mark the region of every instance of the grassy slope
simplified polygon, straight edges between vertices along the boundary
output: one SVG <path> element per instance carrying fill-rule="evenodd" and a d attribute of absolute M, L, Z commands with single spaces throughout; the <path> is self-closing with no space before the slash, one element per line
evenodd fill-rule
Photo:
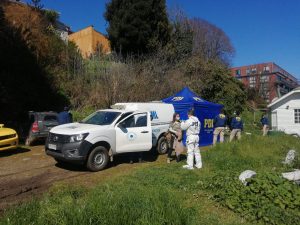
<path fill-rule="evenodd" d="M 42 200 L 23 205 L 9 212 L 0 220 L 0 224 L 117 224 L 210 224 L 254 224 L 246 221 L 237 214 L 215 202 L 211 199 L 212 193 L 201 188 L 201 184 L 217 174 L 227 176 L 234 174 L 238 175 L 242 171 L 248 169 L 255 170 L 258 174 L 271 171 L 279 174 L 287 169 L 281 163 L 289 149 L 300 149 L 300 143 L 299 139 L 283 135 L 264 137 L 256 135 L 245 135 L 240 142 L 222 144 L 202 152 L 204 168 L 200 170 L 187 171 L 180 168 L 183 163 L 179 164 L 174 163 L 170 165 L 164 164 L 154 167 L 143 168 L 131 175 L 117 180 L 112 180 L 88 190 L 82 187 L 59 185 L 53 188 Z"/>

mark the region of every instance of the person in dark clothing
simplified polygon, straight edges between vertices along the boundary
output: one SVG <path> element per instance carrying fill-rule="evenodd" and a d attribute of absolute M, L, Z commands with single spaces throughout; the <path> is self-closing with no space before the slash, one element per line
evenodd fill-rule
<path fill-rule="evenodd" d="M 64 110 L 58 114 L 58 121 L 60 125 L 70 123 L 74 122 L 73 121 L 72 115 L 69 111 L 69 108 L 68 107 L 64 107 Z"/>
<path fill-rule="evenodd" d="M 224 133 L 226 125 L 227 119 L 227 118 L 224 113 L 224 110 L 222 109 L 219 115 L 216 116 L 214 120 L 214 126 L 213 141 L 213 145 L 216 145 L 218 136 L 220 135 L 220 143 L 223 143 L 224 141 Z"/>
<path fill-rule="evenodd" d="M 240 116 L 240 114 L 241 113 L 237 112 L 235 117 L 232 118 L 231 125 L 231 130 L 232 128 L 230 136 L 230 143 L 236 136 L 238 140 L 241 139 L 241 133 L 243 130 L 243 122 Z"/>
<path fill-rule="evenodd" d="M 266 114 L 263 114 L 260 121 L 261 121 L 261 123 L 263 127 L 263 136 L 266 136 L 268 134 L 269 126 L 269 122 L 267 117 Z"/>

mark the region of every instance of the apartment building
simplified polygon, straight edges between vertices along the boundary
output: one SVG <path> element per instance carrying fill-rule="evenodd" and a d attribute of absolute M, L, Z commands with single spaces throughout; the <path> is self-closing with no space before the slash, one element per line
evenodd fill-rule
<path fill-rule="evenodd" d="M 267 63 L 262 63 L 250 65 L 242 66 L 231 68 L 231 75 L 235 77 L 241 81 L 246 87 L 256 89 L 261 96 L 267 102 L 271 102 L 274 98 L 278 98 L 289 92 L 298 86 L 298 81 L 295 77 L 279 66 L 273 62 L 269 62 Z"/>

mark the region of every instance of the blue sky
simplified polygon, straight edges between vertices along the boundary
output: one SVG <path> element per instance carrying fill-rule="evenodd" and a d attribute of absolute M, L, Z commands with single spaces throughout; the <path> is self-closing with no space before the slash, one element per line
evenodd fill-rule
<path fill-rule="evenodd" d="M 169 9 L 179 6 L 190 17 L 200 17 L 221 28 L 229 37 L 236 51 L 236 53 L 232 61 L 232 65 L 235 66 L 273 61 L 295 76 L 300 80 L 300 0 L 167 0 L 167 5 Z M 74 32 L 89 25 L 93 25 L 99 32 L 106 33 L 107 24 L 103 17 L 107 0 L 41 0 L 45 8 L 53 9 L 60 12 L 61 21 L 69 25 Z"/>

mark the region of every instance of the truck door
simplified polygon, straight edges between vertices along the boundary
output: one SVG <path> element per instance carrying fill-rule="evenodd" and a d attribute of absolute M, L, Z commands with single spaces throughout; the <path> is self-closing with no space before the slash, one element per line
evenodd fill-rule
<path fill-rule="evenodd" d="M 152 131 L 151 127 L 150 114 L 147 112 L 143 113 L 135 113 L 121 121 L 115 126 L 116 134 L 116 153 L 130 152 L 149 151 L 152 147 Z"/>

